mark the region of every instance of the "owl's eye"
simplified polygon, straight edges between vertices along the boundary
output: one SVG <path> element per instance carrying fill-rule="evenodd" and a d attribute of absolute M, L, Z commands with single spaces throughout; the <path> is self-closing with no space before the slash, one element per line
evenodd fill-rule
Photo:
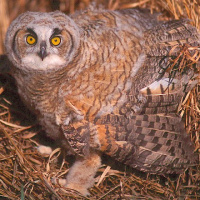
<path fill-rule="evenodd" d="M 34 36 L 30 35 L 29 34 L 26 38 L 26 40 L 27 44 L 32 45 L 34 45 L 36 42 L 36 38 Z"/>
<path fill-rule="evenodd" d="M 61 38 L 58 36 L 54 36 L 56 37 L 51 38 L 51 44 L 55 46 L 58 46 L 61 42 Z"/>

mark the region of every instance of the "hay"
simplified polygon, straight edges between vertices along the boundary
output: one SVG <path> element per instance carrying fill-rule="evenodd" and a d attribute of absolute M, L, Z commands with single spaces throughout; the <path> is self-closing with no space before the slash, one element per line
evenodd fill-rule
<path fill-rule="evenodd" d="M 64 178 L 70 166 L 73 162 L 71 157 L 66 157 L 57 146 L 50 156 L 40 155 L 35 147 L 40 143 L 51 145 L 52 141 L 47 138 L 43 139 L 43 133 L 37 124 L 35 119 L 23 105 L 16 92 L 16 88 L 12 79 L 9 75 L 0 75 L 0 199 L 200 199 L 200 165 L 191 166 L 182 174 L 178 176 L 168 176 L 164 177 L 141 172 L 137 171 L 115 161 L 111 162 L 107 156 L 104 157 L 104 164 L 98 171 L 95 186 L 90 189 L 91 197 L 87 198 L 80 196 L 76 191 L 72 191 L 61 187 L 58 182 L 58 178 Z M 106 1 L 100 0 L 96 2 L 103 4 L 107 9 L 119 9 L 135 7 L 149 8 L 153 12 L 162 12 L 161 19 L 179 19 L 182 15 L 191 19 L 191 23 L 198 28 L 200 24 L 200 5 L 194 0 L 131 0 L 112 0 Z M 89 5 L 90 0 L 53 0 L 46 0 L 42 1 L 38 0 L 9 0 L 7 3 L 8 10 L 3 13 L 9 13 L 12 21 L 18 14 L 27 10 L 48 11 L 58 9 L 67 13 L 72 13 L 78 9 L 83 9 Z M 179 107 L 179 111 L 185 122 L 187 130 L 191 136 L 191 140 L 195 143 L 196 151 L 199 151 L 200 144 L 200 76 L 195 78 L 199 80 L 199 84 L 190 92 L 186 96 L 182 101 Z M 188 67 L 199 59 L 199 48 L 193 49 L 194 54 L 190 54 L 191 47 L 188 46 L 183 48 L 180 54 L 180 58 L 185 56 L 181 65 L 178 70 L 183 70 L 184 67 Z M 5 24 L 4 29 L 0 26 L 0 36 L 5 34 Z M 7 15 L 1 16 L 6 25 Z M 53 184 L 52 179 L 57 183 Z M 3 35 L 0 40 L 5 37 Z M 4 42 L 0 41 L 1 45 Z M 174 64 L 177 61 L 173 60 Z"/>

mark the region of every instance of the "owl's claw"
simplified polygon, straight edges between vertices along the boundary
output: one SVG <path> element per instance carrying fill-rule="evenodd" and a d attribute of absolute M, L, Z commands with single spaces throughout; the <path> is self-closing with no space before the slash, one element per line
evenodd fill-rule
<path fill-rule="evenodd" d="M 90 196 L 90 194 L 88 190 L 87 191 L 87 187 L 86 189 L 85 186 L 81 184 L 78 184 L 71 183 L 64 185 L 64 187 L 72 189 L 77 191 L 83 195 L 84 196 Z"/>
<path fill-rule="evenodd" d="M 70 189 L 75 190 L 84 196 L 89 196 L 90 194 L 86 187 L 82 184 L 72 183 L 67 183 L 67 180 L 65 179 L 60 179 L 54 178 L 50 181 L 54 184 L 58 184 L 62 187 Z"/>
<path fill-rule="evenodd" d="M 38 152 L 43 155 L 50 155 L 52 152 L 52 148 L 48 146 L 40 145 L 36 147 Z"/>

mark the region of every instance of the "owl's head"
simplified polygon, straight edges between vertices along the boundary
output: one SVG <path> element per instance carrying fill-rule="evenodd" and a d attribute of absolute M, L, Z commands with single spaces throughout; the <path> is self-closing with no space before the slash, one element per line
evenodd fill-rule
<path fill-rule="evenodd" d="M 21 15 L 12 22 L 7 32 L 5 43 L 6 49 L 9 57 L 15 66 L 23 70 L 45 70 L 52 69 L 60 67 L 65 66 L 71 61 L 79 45 L 80 36 L 79 35 L 79 30 L 74 21 L 63 13 L 57 11 L 55 12 L 47 13 L 31 12 L 27 12 Z"/>

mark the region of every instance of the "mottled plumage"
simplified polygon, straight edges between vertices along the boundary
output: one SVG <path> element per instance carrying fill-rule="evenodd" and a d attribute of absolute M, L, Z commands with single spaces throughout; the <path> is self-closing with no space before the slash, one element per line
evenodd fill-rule
<path fill-rule="evenodd" d="M 67 175 L 66 186 L 77 190 L 86 195 L 87 189 L 94 184 L 94 176 L 101 163 L 100 154 L 104 153 L 123 163 L 127 164 L 137 169 L 154 173 L 179 173 L 190 164 L 195 162 L 197 158 L 193 153 L 194 147 L 187 135 L 180 117 L 176 113 L 177 107 L 185 92 L 191 89 L 194 85 L 188 83 L 195 75 L 195 71 L 191 69 L 185 70 L 182 74 L 178 72 L 171 80 L 167 69 L 169 62 L 169 52 L 175 57 L 181 46 L 186 43 L 193 45 L 199 44 L 200 40 L 199 34 L 195 28 L 188 24 L 186 20 L 166 22 L 158 22 L 156 15 L 151 15 L 142 10 L 133 9 L 114 11 L 88 9 L 70 16 L 66 16 L 60 12 L 44 13 L 26 12 L 13 21 L 8 30 L 5 44 L 8 55 L 13 64 L 12 73 L 17 83 L 19 94 L 24 102 L 37 116 L 39 122 L 46 131 L 47 135 L 60 142 L 62 146 L 76 155 L 77 159 Z M 177 45 L 172 54 L 170 50 Z"/>

